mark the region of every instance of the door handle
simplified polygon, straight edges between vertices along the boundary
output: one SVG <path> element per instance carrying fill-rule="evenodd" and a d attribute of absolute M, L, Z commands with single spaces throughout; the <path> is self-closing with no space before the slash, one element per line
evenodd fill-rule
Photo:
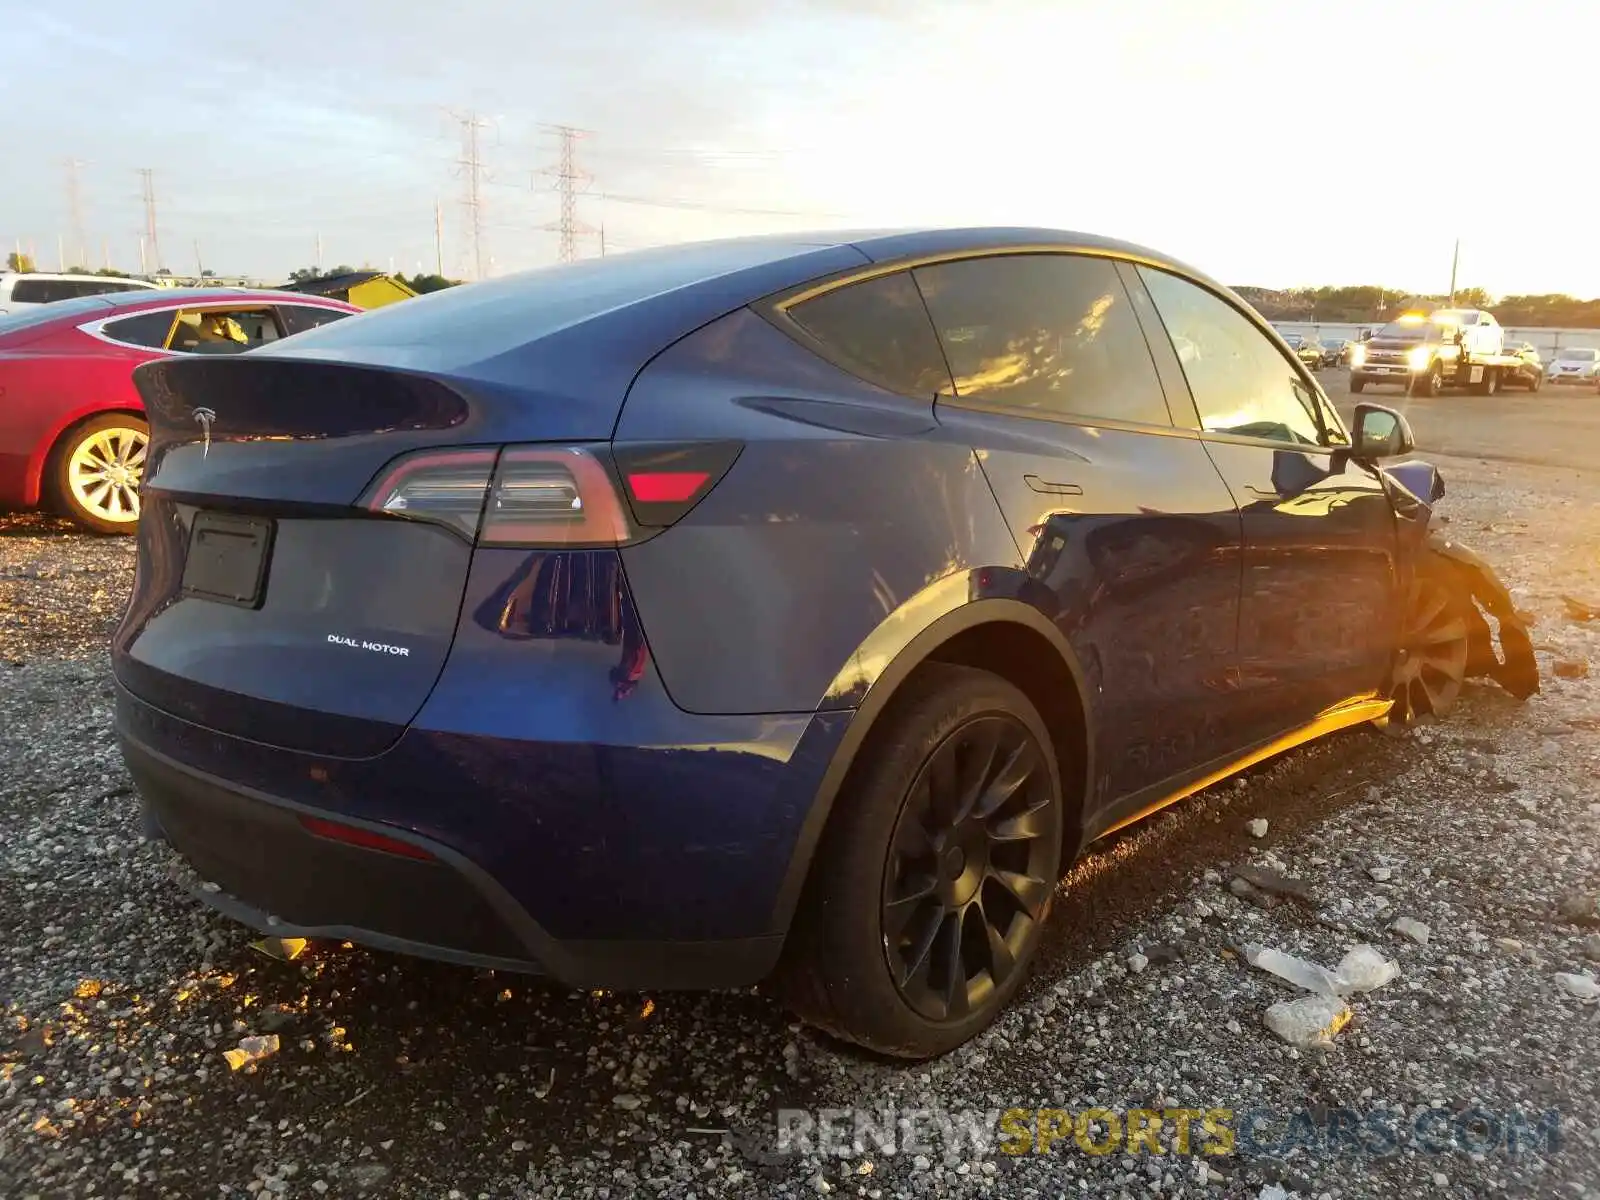
<path fill-rule="evenodd" d="M 1039 493 L 1081 496 L 1083 492 L 1081 486 L 1074 484 L 1043 480 L 1039 476 L 1031 474 L 1025 474 L 1024 481 L 1030 489 Z"/>

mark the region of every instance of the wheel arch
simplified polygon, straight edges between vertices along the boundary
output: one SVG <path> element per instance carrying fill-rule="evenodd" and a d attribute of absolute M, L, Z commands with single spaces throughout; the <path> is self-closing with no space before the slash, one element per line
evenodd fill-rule
<path fill-rule="evenodd" d="M 773 929 L 787 933 L 835 805 L 885 717 L 927 663 L 951 663 L 988 669 L 1019 687 L 1034 703 L 1051 732 L 1067 806 L 1064 825 L 1063 867 L 1080 848 L 1083 819 L 1094 777 L 1093 713 L 1083 671 L 1065 635 L 1035 607 L 1015 599 L 989 598 L 973 601 L 940 615 L 907 642 L 877 676 L 856 709 L 820 783 L 790 859 L 774 913 Z"/>

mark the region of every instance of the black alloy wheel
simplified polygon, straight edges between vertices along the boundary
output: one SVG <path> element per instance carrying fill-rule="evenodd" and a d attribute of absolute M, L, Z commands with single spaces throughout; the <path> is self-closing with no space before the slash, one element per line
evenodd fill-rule
<path fill-rule="evenodd" d="M 1405 619 L 1393 677 L 1391 696 L 1395 703 L 1390 717 L 1405 725 L 1425 716 L 1443 716 L 1457 701 L 1465 678 L 1469 648 L 1469 626 L 1462 606 L 1471 603 L 1441 570 L 1423 570 L 1415 574 L 1408 593 Z"/>
<path fill-rule="evenodd" d="M 951 1022 L 983 1009 L 991 996 L 1011 978 L 1031 941 L 1054 884 L 1061 843 L 1060 809 L 1046 762 L 1030 729 L 1014 716 L 994 714 L 975 717 L 949 734 L 927 759 L 910 788 L 892 837 L 884 875 L 881 914 L 885 954 L 898 992 L 911 1008 L 930 1022 Z"/>
<path fill-rule="evenodd" d="M 976 1035 L 994 1020 L 1025 980 L 1051 906 L 1066 845 L 1075 846 L 1050 732 L 1026 693 L 999 676 L 972 667 L 927 662 L 894 695 L 871 729 L 833 806 L 774 980 L 786 1003 L 808 1023 L 880 1053 L 916 1060 L 942 1054 Z"/>

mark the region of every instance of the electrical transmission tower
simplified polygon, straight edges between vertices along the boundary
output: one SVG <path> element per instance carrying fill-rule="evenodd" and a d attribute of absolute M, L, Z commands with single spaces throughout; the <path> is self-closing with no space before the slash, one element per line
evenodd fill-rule
<path fill-rule="evenodd" d="M 481 155 L 480 132 L 488 123 L 475 113 L 451 113 L 452 117 L 462 126 L 462 140 L 461 155 L 456 164 L 463 181 L 462 205 L 466 212 L 464 230 L 467 241 L 467 255 L 475 281 L 484 279 L 483 186 L 486 176 Z"/>
<path fill-rule="evenodd" d="M 142 181 L 142 195 L 145 217 L 145 236 L 149 243 L 153 260 L 157 271 L 164 265 L 160 251 L 157 229 L 156 200 L 153 178 L 153 169 L 143 167 L 138 171 Z"/>
<path fill-rule="evenodd" d="M 556 165 L 540 169 L 539 174 L 554 178 L 560 206 L 558 220 L 542 227 L 559 233 L 559 262 L 574 262 L 578 256 L 578 237 L 595 232 L 592 228 L 579 220 L 577 214 L 577 197 L 592 181 L 592 176 L 577 166 L 575 152 L 577 140 L 590 135 L 588 131 L 562 125 L 544 126 L 547 132 L 557 137 L 559 142 L 559 159 Z"/>
<path fill-rule="evenodd" d="M 66 184 L 69 219 L 74 248 L 74 265 L 87 266 L 88 260 L 87 241 L 84 224 L 78 170 L 85 164 L 80 160 L 74 158 L 66 160 Z"/>

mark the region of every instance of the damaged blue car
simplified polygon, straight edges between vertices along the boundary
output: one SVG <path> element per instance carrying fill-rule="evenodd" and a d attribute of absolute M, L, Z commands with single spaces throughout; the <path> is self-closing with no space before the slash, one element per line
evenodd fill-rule
<path fill-rule="evenodd" d="M 1429 527 L 1442 486 L 1397 411 L 1361 404 L 1348 428 L 1292 348 L 1231 291 L 1164 254 L 1097 237 L 1028 228 L 782 236 L 669 247 L 481 282 L 351 318 L 237 357 L 163 360 L 136 372 L 152 430 L 134 595 L 114 642 L 119 737 L 153 833 L 188 861 L 197 896 L 240 921 L 282 935 L 340 938 L 465 964 L 534 972 L 586 989 L 771 985 L 804 1020 L 886 1054 L 924 1058 L 957 1046 L 991 1023 L 1023 983 L 1061 878 L 1087 844 L 1267 757 L 1339 729 L 1443 714 L 1474 674 L 1526 695 L 1539 685 L 1525 630 L 1491 569 Z"/>

